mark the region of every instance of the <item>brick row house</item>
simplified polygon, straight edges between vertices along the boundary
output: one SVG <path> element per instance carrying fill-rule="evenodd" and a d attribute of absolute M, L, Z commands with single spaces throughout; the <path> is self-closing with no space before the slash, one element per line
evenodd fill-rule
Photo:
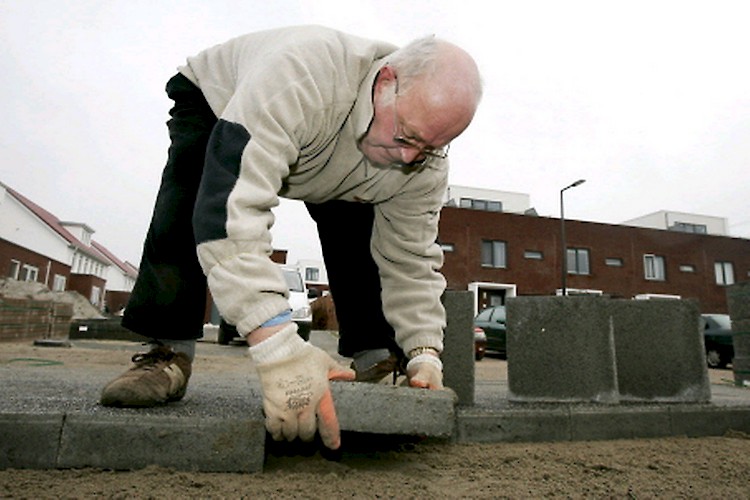
<path fill-rule="evenodd" d="M 627 225 L 616 225 L 570 220 L 564 221 L 567 264 L 566 294 L 591 294 L 622 298 L 676 297 L 697 300 L 703 313 L 727 313 L 726 286 L 750 279 L 750 240 L 709 233 L 726 230 L 721 218 L 664 212 L 632 221 Z M 523 295 L 557 295 L 562 291 L 562 226 L 560 218 L 540 217 L 525 203 L 525 195 L 468 188 L 454 187 L 448 194 L 440 219 L 439 240 L 445 253 L 444 273 L 450 289 L 474 291 L 476 312 L 491 305 L 503 304 L 508 297 Z M 664 221 L 661 226 L 653 220 Z M 509 207 L 518 213 L 507 212 Z M 642 222 L 646 227 L 635 227 Z"/>
<path fill-rule="evenodd" d="M 137 269 L 131 264 L 120 260 L 102 245 L 91 238 L 94 230 L 84 223 L 62 221 L 43 208 L 9 187 L 0 182 L 0 267 L 5 278 L 42 283 L 53 291 L 76 291 L 85 297 L 100 310 L 115 312 L 124 306 L 137 276 Z"/>
<path fill-rule="evenodd" d="M 666 212 L 650 215 L 619 225 L 570 220 L 565 220 L 566 293 L 603 295 L 618 298 L 678 297 L 697 300 L 703 313 L 727 313 L 726 286 L 750 279 L 750 239 L 727 236 L 725 218 Z M 503 304 L 507 298 L 520 295 L 554 295 L 562 293 L 562 239 L 560 218 L 537 216 L 526 194 L 452 186 L 447 191 L 440 220 L 439 241 L 445 253 L 443 271 L 450 290 L 468 290 L 474 293 L 476 312 L 491 305 Z M 91 239 L 93 230 L 84 224 L 64 222 L 0 182 L 0 268 L 11 278 L 44 283 L 52 290 L 76 290 L 100 308 L 115 312 L 125 305 L 138 271 L 132 264 L 121 261 L 102 245 Z M 327 276 L 323 265 L 315 260 L 298 264 L 308 287 L 327 290 Z M 274 261 L 286 264 L 286 251 L 274 250 Z M 207 322 L 214 319 L 210 297 L 207 303 Z"/>

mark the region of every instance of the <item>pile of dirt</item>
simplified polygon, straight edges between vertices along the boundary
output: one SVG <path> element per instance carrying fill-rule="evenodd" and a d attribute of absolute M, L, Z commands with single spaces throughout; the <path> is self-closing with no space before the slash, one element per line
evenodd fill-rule
<path fill-rule="evenodd" d="M 73 308 L 73 314 L 72 319 L 101 319 L 106 317 L 83 296 L 79 293 L 74 291 L 55 292 L 51 290 L 43 284 L 35 282 L 28 282 L 20 281 L 8 278 L 0 278 L 0 297 L 20 299 L 27 299 L 72 304 Z"/>

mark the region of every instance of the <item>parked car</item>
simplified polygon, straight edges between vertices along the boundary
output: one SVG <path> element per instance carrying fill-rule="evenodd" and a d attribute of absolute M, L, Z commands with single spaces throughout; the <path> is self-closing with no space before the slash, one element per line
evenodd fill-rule
<path fill-rule="evenodd" d="M 731 321 L 729 315 L 725 314 L 701 314 L 701 321 L 704 333 L 704 339 L 707 365 L 711 368 L 724 368 L 732 361 L 734 354 L 731 325 Z"/>
<path fill-rule="evenodd" d="M 506 311 L 504 306 L 499 306 L 493 306 L 483 310 L 474 319 L 474 327 L 484 331 L 486 338 L 486 351 L 491 351 L 506 356 Z"/>
<path fill-rule="evenodd" d="M 475 361 L 481 361 L 484 357 L 486 353 L 487 339 L 486 335 L 482 329 L 478 327 L 474 327 L 474 335 L 475 357 Z"/>

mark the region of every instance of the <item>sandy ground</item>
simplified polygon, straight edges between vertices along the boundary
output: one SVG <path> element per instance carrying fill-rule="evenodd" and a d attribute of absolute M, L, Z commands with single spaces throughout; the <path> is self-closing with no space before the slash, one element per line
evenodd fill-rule
<path fill-rule="evenodd" d="M 181 472 L 155 467 L 129 472 L 101 470 L 0 470 L 0 498 L 346 498 L 526 498 L 549 497 L 588 498 L 750 498 L 750 435 L 732 433 L 722 437 L 521 444 L 483 444 L 457 445 L 431 442 L 379 439 L 351 443 L 337 456 L 323 455 L 313 447 L 270 446 L 264 472 L 253 474 L 229 474 Z M 105 365 L 122 361 L 123 351 L 97 352 L 95 357 L 85 350 L 31 349 L 24 343 L 0 344 L 0 363 L 14 357 L 40 357 Z M 196 370 L 218 371 L 230 364 L 244 364 L 241 347 L 220 358 L 209 351 L 200 352 L 195 365 Z M 477 378 L 505 376 L 505 361 L 486 358 L 477 364 Z M 731 377 L 731 371 L 710 371 L 712 382 Z"/>

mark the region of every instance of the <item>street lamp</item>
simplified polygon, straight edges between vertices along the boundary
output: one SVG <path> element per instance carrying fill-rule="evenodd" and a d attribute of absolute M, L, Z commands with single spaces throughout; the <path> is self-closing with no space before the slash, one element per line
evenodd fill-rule
<path fill-rule="evenodd" d="M 561 223 L 562 269 L 562 291 L 561 295 L 564 297 L 567 293 L 567 289 L 566 285 L 567 281 L 567 255 L 566 240 L 565 227 L 564 208 L 563 195 L 566 190 L 580 185 L 584 183 L 585 179 L 580 179 L 560 190 L 560 217 Z"/>

